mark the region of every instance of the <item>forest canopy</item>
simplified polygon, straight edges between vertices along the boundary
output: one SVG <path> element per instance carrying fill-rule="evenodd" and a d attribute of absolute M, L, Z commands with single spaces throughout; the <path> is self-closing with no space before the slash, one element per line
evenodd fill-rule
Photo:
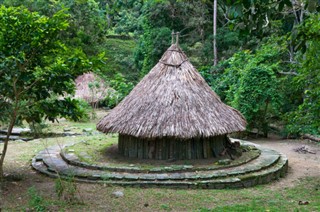
<path fill-rule="evenodd" d="M 3 12 L 7 8 L 24 8 L 16 10 L 17 18 L 27 19 L 30 11 L 40 17 L 56 17 L 50 25 L 51 28 L 57 27 L 53 38 L 59 43 L 49 43 L 55 47 L 49 51 L 44 50 L 37 55 L 39 59 L 27 65 L 34 71 L 52 76 L 63 76 L 60 80 L 67 93 L 73 93 L 74 85 L 69 80 L 84 72 L 89 71 L 101 76 L 117 93 L 99 102 L 101 106 L 112 108 L 130 92 L 132 88 L 158 61 L 164 50 L 168 48 L 171 42 L 171 31 L 180 31 L 180 45 L 189 57 L 192 63 L 224 102 L 240 110 L 245 116 L 248 122 L 248 130 L 257 129 L 266 136 L 272 127 L 277 126 L 285 136 L 308 133 L 320 135 L 320 3 L 316 0 L 254 0 L 224 1 L 208 0 L 197 1 L 165 0 L 55 0 L 0 0 Z M 0 35 L 1 49 L 0 57 L 1 63 L 1 88 L 0 101 L 1 109 L 8 107 L 7 102 L 8 81 L 3 73 L 10 64 L 11 69 L 19 72 L 19 66 L 12 66 L 22 59 L 29 60 L 25 55 L 32 55 L 32 49 L 37 47 L 19 45 L 16 49 L 9 47 L 28 38 L 23 35 L 12 35 L 12 44 L 5 42 L 6 36 L 16 33 L 13 29 L 18 26 L 12 25 L 12 30 L 7 27 L 8 19 L 2 19 Z M 39 122 L 46 117 L 52 118 L 67 113 L 72 117 L 80 115 L 71 112 L 76 106 L 68 111 L 58 111 L 50 116 L 40 115 L 36 116 L 35 110 L 45 111 L 38 103 L 26 114 L 22 113 L 21 118 L 27 119 L 31 122 Z M 16 50 L 15 60 L 8 60 L 10 50 Z M 37 41 L 31 38 L 30 42 L 37 42 L 48 35 L 43 35 L 39 32 Z M 51 100 L 47 99 L 46 104 L 56 104 Z M 217 64 L 213 63 L 216 51 Z M 0 114 L 0 120 L 5 121 L 5 117 Z M 70 74 L 65 79 L 62 73 Z M 44 91 L 40 94 L 49 97 Z M 57 89 L 57 94 L 64 92 Z M 46 22 L 46 18 L 38 20 Z M 26 82 L 31 79 L 26 77 Z"/>

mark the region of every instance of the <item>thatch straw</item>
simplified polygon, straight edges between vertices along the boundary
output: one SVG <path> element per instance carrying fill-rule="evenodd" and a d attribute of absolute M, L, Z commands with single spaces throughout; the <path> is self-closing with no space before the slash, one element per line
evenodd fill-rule
<path fill-rule="evenodd" d="M 84 100 L 91 104 L 99 102 L 99 101 L 104 99 L 106 95 L 113 91 L 100 77 L 91 72 L 89 72 L 77 77 L 75 81 L 76 85 L 76 87 L 75 98 L 79 98 Z"/>
<path fill-rule="evenodd" d="M 112 132 L 146 138 L 167 137 L 176 137 L 185 139 L 196 137 L 207 137 L 241 131 L 245 130 L 246 121 L 238 111 L 224 104 L 188 60 L 186 56 L 176 44 L 172 44 L 170 48 L 166 51 L 159 62 L 139 83 L 126 98 L 97 124 L 97 129 L 105 133 Z"/>

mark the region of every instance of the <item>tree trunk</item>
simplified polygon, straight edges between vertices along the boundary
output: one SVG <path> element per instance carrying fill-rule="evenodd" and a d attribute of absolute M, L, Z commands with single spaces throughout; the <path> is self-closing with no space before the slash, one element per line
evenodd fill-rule
<path fill-rule="evenodd" d="M 3 167 L 4 161 L 6 154 L 8 146 L 10 136 L 12 132 L 14 125 L 16 121 L 17 112 L 17 108 L 15 108 L 12 115 L 6 137 L 4 141 L 4 145 L 0 159 L 0 182 L 2 182 L 4 178 L 4 172 Z"/>
<path fill-rule="evenodd" d="M 218 61 L 217 51 L 216 42 L 216 36 L 217 32 L 216 34 L 217 24 L 217 0 L 214 0 L 213 5 L 213 49 L 214 59 L 213 63 L 214 61 L 214 66 L 216 66 Z"/>

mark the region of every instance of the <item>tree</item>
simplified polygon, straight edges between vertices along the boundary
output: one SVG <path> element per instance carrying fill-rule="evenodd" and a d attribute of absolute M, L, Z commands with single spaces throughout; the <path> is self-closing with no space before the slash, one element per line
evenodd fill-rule
<path fill-rule="evenodd" d="M 31 11 L 37 11 L 42 15 L 51 16 L 60 10 L 64 8 L 68 8 L 67 12 L 70 16 L 69 21 L 69 27 L 67 31 L 63 34 L 63 40 L 68 40 L 69 45 L 76 46 L 81 46 L 84 51 L 89 55 L 94 55 L 98 52 L 97 45 L 105 40 L 105 36 L 107 29 L 107 24 L 105 20 L 105 11 L 99 7 L 99 3 L 95 0 L 74 0 L 76 1 L 62 0 L 55 1 L 49 0 L 0 0 L 0 2 L 3 1 L 3 4 L 7 6 L 24 6 Z"/>
<path fill-rule="evenodd" d="M 3 165 L 8 145 L 9 138 L 15 124 L 20 120 L 25 120 L 28 122 L 39 122 L 44 118 L 54 121 L 58 116 L 67 117 L 74 120 L 79 119 L 85 112 L 77 105 L 78 101 L 70 98 L 58 98 L 58 96 L 69 94 L 74 92 L 74 78 L 86 69 L 90 68 L 90 64 L 85 55 L 81 49 L 69 49 L 62 41 L 59 37 L 61 33 L 68 28 L 68 16 L 65 10 L 58 11 L 51 17 L 47 17 L 35 12 L 31 12 L 27 9 L 23 7 L 10 7 L 0 6 L 0 95 L 1 119 L 8 123 L 8 132 L 4 144 L 0 160 L 0 178 L 3 179 Z"/>
<path fill-rule="evenodd" d="M 320 65 L 319 61 L 320 57 L 320 22 L 319 24 L 320 14 L 313 14 L 303 24 L 298 27 L 298 41 L 303 42 L 305 47 L 303 50 L 305 52 L 296 59 L 300 62 L 297 68 L 297 74 L 293 78 L 293 84 L 295 88 L 300 90 L 300 95 L 296 99 L 300 100 L 294 110 L 288 113 L 288 130 L 292 133 L 309 133 L 319 135 L 320 133 Z"/>
<path fill-rule="evenodd" d="M 188 47 L 198 50 L 199 45 L 201 50 L 196 52 L 202 52 L 202 56 L 198 56 L 202 63 L 209 57 L 208 63 L 212 64 L 212 33 L 208 33 L 210 37 L 205 34 L 206 30 L 205 30 L 210 24 L 210 28 L 212 28 L 212 22 L 208 22 L 211 18 L 208 13 L 208 9 L 203 1 L 187 1 L 165 0 L 159 1 L 147 0 L 142 7 L 142 12 L 139 19 L 141 26 L 143 30 L 139 40 L 135 59 L 137 68 L 141 70 L 141 76 L 145 75 L 157 62 L 163 53 L 164 50 L 170 46 L 171 35 L 171 31 L 180 32 L 180 45 L 188 52 Z M 205 43 L 207 39 L 211 43 L 207 46 Z M 206 47 L 211 54 L 203 51 Z"/>
<path fill-rule="evenodd" d="M 266 136 L 267 136 L 270 122 L 280 117 L 280 109 L 283 101 L 282 92 L 280 88 L 280 79 L 276 77 L 282 69 L 281 60 L 285 47 L 281 39 L 270 38 L 268 42 L 264 43 L 253 53 L 247 50 L 241 51 L 237 53 L 232 57 L 224 62 L 225 63 L 223 73 L 218 76 L 213 84 L 214 88 L 222 98 L 224 100 L 237 109 L 246 117 L 248 124 L 247 128 L 250 130 L 256 128 Z"/>
<path fill-rule="evenodd" d="M 214 66 L 216 66 L 218 61 L 217 50 L 216 44 L 217 28 L 217 20 L 216 22 L 217 16 L 217 0 L 214 0 L 213 7 L 213 46 L 214 62 Z"/>

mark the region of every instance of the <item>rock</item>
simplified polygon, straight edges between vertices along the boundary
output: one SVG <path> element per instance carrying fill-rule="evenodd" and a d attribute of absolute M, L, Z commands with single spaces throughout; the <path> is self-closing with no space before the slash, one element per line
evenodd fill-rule
<path fill-rule="evenodd" d="M 79 133 L 71 132 L 64 132 L 63 135 L 66 136 L 72 136 L 81 135 Z"/>
<path fill-rule="evenodd" d="M 89 143 L 87 141 L 84 140 L 82 141 L 79 142 L 86 144 L 84 145 L 89 145 Z"/>
<path fill-rule="evenodd" d="M 13 128 L 12 133 L 10 134 L 15 135 L 20 135 L 24 133 L 28 133 L 32 131 L 28 128 L 15 128 L 17 127 Z M 2 134 L 6 134 L 7 132 L 7 130 L 0 130 L 1 135 Z"/>
<path fill-rule="evenodd" d="M 117 198 L 121 197 L 125 196 L 124 195 L 123 191 L 116 191 L 112 193 L 113 196 Z"/>
<path fill-rule="evenodd" d="M 77 128 L 75 127 L 67 127 L 62 130 L 65 132 L 69 132 Z"/>
<path fill-rule="evenodd" d="M 86 128 L 81 131 L 88 133 L 90 133 L 94 130 L 91 128 Z"/>
<path fill-rule="evenodd" d="M 69 128 L 64 128 L 63 131 L 66 132 L 70 132 L 72 130 Z"/>
<path fill-rule="evenodd" d="M 9 138 L 9 140 L 21 141 L 25 141 L 24 142 L 32 140 L 32 138 L 24 138 L 19 136 L 13 135 L 12 134 Z M 6 135 L 0 135 L 0 143 L 6 139 Z"/>
<path fill-rule="evenodd" d="M 18 140 L 21 138 L 18 136 L 11 135 L 9 138 L 9 140 Z M 5 135 L 0 135 L 0 140 L 5 140 L 7 136 Z"/>
<path fill-rule="evenodd" d="M 228 165 L 232 162 L 231 161 L 230 159 L 222 159 L 224 160 L 219 160 L 218 163 L 218 165 Z"/>

